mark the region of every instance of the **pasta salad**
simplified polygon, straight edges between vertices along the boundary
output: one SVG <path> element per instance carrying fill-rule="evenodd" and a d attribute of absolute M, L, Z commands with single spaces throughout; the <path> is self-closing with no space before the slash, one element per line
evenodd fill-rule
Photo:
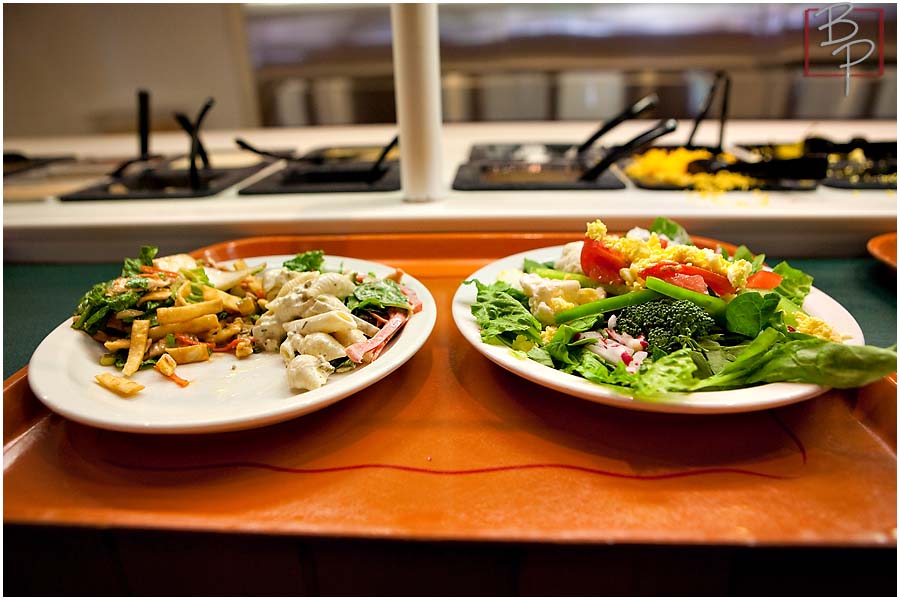
<path fill-rule="evenodd" d="M 133 396 L 145 387 L 129 378 L 140 369 L 153 369 L 182 387 L 191 383 L 176 373 L 178 365 L 208 361 L 217 353 L 230 354 L 239 360 L 256 353 L 279 352 L 284 362 L 290 387 L 300 392 L 320 388 L 332 373 L 349 371 L 376 359 L 413 312 L 421 310 L 421 304 L 412 291 L 401 284 L 403 273 L 398 270 L 386 278 L 342 270 L 330 273 L 323 268 L 324 254 L 320 249 L 302 253 L 269 270 L 265 263 L 251 266 L 240 260 L 227 267 L 200 261 L 186 254 L 157 257 L 158 248 L 145 245 L 137 258 L 125 259 L 120 277 L 96 284 L 83 295 L 75 309 L 72 325 L 102 344 L 106 352 L 100 357 L 99 364 L 121 370 L 118 375 L 108 371 L 95 376 L 98 384 L 123 396 Z"/>

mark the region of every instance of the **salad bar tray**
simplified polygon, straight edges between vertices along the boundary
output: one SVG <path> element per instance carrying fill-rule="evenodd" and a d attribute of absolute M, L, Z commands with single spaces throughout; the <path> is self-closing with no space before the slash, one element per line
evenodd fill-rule
<path fill-rule="evenodd" d="M 632 411 L 586 401 L 527 381 L 493 364 L 467 342 L 454 323 L 451 307 L 463 279 L 482 267 L 517 252 L 564 244 L 582 237 L 574 233 L 433 234 L 267 237 L 226 242 L 195 251 L 192 256 L 224 261 L 240 258 L 291 254 L 314 249 L 398 267 L 427 287 L 434 299 L 438 316 L 430 337 L 409 360 L 385 378 L 324 409 L 270 426 L 222 433 L 166 435 L 119 432 L 82 425 L 50 412 L 31 391 L 25 367 L 4 382 L 4 520 L 5 524 L 175 530 L 380 539 L 763 546 L 896 547 L 896 375 L 855 390 L 832 390 L 812 399 L 782 407 L 737 414 L 673 414 Z"/>

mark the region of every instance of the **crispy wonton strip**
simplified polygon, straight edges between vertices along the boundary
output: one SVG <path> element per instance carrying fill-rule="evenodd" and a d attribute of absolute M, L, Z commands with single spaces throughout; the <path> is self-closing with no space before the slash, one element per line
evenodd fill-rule
<path fill-rule="evenodd" d="M 122 371 L 124 376 L 128 377 L 136 372 L 140 366 L 147 347 L 148 334 L 149 328 L 149 320 L 134 320 L 132 324 L 131 335 L 131 342 L 127 359 Z"/>
<path fill-rule="evenodd" d="M 114 351 L 130 348 L 131 343 L 129 339 L 125 338 L 120 339 L 104 341 L 104 347 L 111 352 L 116 352 Z"/>
<path fill-rule="evenodd" d="M 209 360 L 209 352 L 208 347 L 204 344 L 200 344 L 189 346 L 168 348 L 167 352 L 174 360 L 178 364 L 184 364 L 196 362 L 200 362 Z"/>
<path fill-rule="evenodd" d="M 95 376 L 96 381 L 102 386 L 107 389 L 123 396 L 130 396 L 139 392 L 144 389 L 144 386 L 136 382 L 107 373 L 102 373 Z"/>
<path fill-rule="evenodd" d="M 203 286 L 203 294 L 204 300 L 222 299 L 224 309 L 229 312 L 240 314 L 244 316 L 255 312 L 256 308 L 252 298 L 246 297 L 242 298 L 221 290 L 208 286 Z"/>
<path fill-rule="evenodd" d="M 171 333 L 201 333 L 217 329 L 220 325 L 216 314 L 207 314 L 189 321 L 156 326 L 150 329 L 149 336 L 154 340 L 162 338 Z"/>
<path fill-rule="evenodd" d="M 188 321 L 207 314 L 217 314 L 223 310 L 223 303 L 221 299 L 217 299 L 181 306 L 159 308 L 157 311 L 157 319 L 160 325 L 163 325 Z"/>
<path fill-rule="evenodd" d="M 139 306 L 149 301 L 159 301 L 166 300 L 170 295 L 170 291 L 167 289 L 160 289 L 144 294 L 138 301 L 137 305 Z"/>

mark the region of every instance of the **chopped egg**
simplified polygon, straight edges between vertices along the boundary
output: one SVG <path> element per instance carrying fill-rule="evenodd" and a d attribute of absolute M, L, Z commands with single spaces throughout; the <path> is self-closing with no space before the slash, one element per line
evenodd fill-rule
<path fill-rule="evenodd" d="M 630 164 L 624 169 L 628 176 L 650 185 L 661 185 L 690 188 L 702 192 L 722 192 L 732 190 L 746 190 L 759 185 L 757 181 L 745 175 L 722 170 L 714 173 L 690 173 L 688 167 L 692 162 L 700 160 L 712 160 L 713 154 L 706 150 L 692 150 L 685 148 L 668 149 L 652 148 L 642 154 L 635 156 Z M 730 163 L 736 162 L 735 157 L 724 152 L 719 158 Z"/>
<path fill-rule="evenodd" d="M 555 314 L 582 304 L 604 298 L 606 293 L 601 289 L 582 288 L 576 280 L 560 280 L 543 278 L 535 274 L 523 274 L 520 278 L 521 289 L 529 297 L 529 307 L 532 313 L 544 326 L 555 323 Z"/>
<path fill-rule="evenodd" d="M 553 280 L 544 278 L 534 274 L 524 274 L 520 279 L 521 286 L 524 292 L 529 298 L 529 307 L 533 315 L 544 325 L 555 323 L 554 316 L 556 312 L 574 307 L 581 285 L 575 280 Z"/>
<path fill-rule="evenodd" d="M 547 326 L 541 333 L 541 339 L 543 344 L 550 343 L 558 328 L 554 326 Z"/>
<path fill-rule="evenodd" d="M 727 277 L 730 283 L 737 288 L 743 287 L 752 270 L 752 263 L 742 259 L 731 262 L 727 260 L 720 254 L 711 249 L 668 242 L 665 248 L 659 236 L 651 232 L 646 240 L 636 237 L 619 237 L 606 234 L 607 228 L 600 220 L 588 224 L 587 231 L 588 237 L 600 241 L 609 249 L 621 254 L 630 265 L 619 272 L 626 283 L 636 288 L 644 288 L 644 280 L 639 275 L 643 270 L 665 261 L 674 262 L 696 266 Z"/>
<path fill-rule="evenodd" d="M 796 315 L 797 322 L 796 331 L 828 340 L 836 342 L 842 342 L 844 337 L 834 331 L 832 327 L 821 319 L 800 313 Z"/>

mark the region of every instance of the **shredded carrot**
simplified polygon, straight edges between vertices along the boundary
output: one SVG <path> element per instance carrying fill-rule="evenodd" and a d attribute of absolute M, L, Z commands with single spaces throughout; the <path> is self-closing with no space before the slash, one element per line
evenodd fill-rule
<path fill-rule="evenodd" d="M 214 346 L 212 344 L 200 341 L 194 338 L 181 333 L 177 333 L 173 335 L 175 339 L 181 346 L 198 345 L 204 345 L 210 347 Z"/>
<path fill-rule="evenodd" d="M 173 373 L 170 375 L 166 375 L 167 379 L 168 378 L 177 384 L 182 387 L 187 387 L 191 382 L 185 379 L 184 379 Z"/>
<path fill-rule="evenodd" d="M 236 338 L 224 346 L 219 347 L 215 347 L 212 345 L 210 345 L 211 350 L 217 352 L 225 352 L 230 351 L 235 349 L 240 342 L 245 340 L 245 338 Z"/>

